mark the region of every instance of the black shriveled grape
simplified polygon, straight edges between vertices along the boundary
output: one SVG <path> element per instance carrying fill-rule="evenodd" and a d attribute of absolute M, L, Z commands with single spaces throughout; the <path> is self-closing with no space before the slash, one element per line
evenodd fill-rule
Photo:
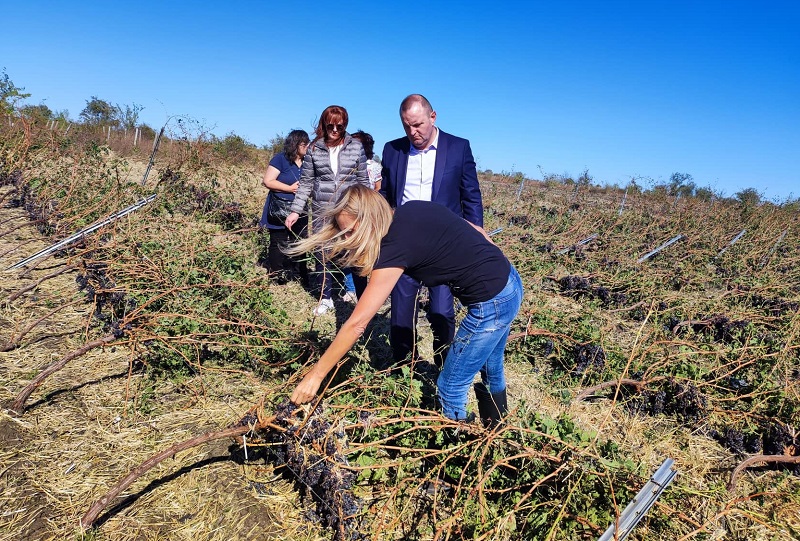
<path fill-rule="evenodd" d="M 335 540 L 367 539 L 360 532 L 357 518 L 363 503 L 351 493 L 356 476 L 339 466 L 346 464 L 346 459 L 339 451 L 338 442 L 346 435 L 324 418 L 324 410 L 319 406 L 304 419 L 295 415 L 296 406 L 287 400 L 276 406 L 276 420 L 287 429 L 279 433 L 275 445 L 271 446 L 272 456 L 291 471 L 304 489 L 304 500 L 316 503 L 314 509 L 308 509 L 307 518 L 321 523 L 332 529 Z M 370 417 L 370 412 L 361 412 L 360 416 Z"/>
<path fill-rule="evenodd" d="M 591 288 L 589 280 L 586 278 L 578 276 L 565 276 L 558 281 L 561 288 L 562 292 L 569 294 L 576 295 L 582 293 L 589 293 Z"/>
<path fill-rule="evenodd" d="M 572 371 L 574 375 L 581 375 L 587 372 L 597 371 L 601 371 L 605 365 L 606 356 L 602 347 L 598 345 L 589 344 L 577 346 L 574 350 L 574 355 L 576 364 Z"/>
<path fill-rule="evenodd" d="M 656 415 L 664 413 L 665 409 L 666 397 L 666 391 L 658 391 L 653 393 L 650 401 L 652 414 Z"/>
<path fill-rule="evenodd" d="M 681 383 L 671 379 L 665 386 L 657 390 L 645 390 L 625 402 L 628 408 L 633 413 L 645 413 L 651 415 L 657 415 L 661 414 L 674 415 L 683 420 L 698 421 L 706 416 L 707 399 L 692 383 Z"/>
<path fill-rule="evenodd" d="M 728 427 L 722 433 L 719 440 L 724 447 L 737 454 L 745 454 L 744 435 L 741 431 Z"/>
<path fill-rule="evenodd" d="M 746 452 L 751 453 L 760 453 L 762 449 L 762 438 L 760 434 L 756 433 L 745 434 L 744 443 L 744 448 Z"/>
<path fill-rule="evenodd" d="M 791 432 L 787 426 L 781 423 L 773 423 L 768 428 L 763 437 L 763 446 L 764 454 L 771 455 L 783 455 L 789 447 L 794 444 L 794 439 Z"/>

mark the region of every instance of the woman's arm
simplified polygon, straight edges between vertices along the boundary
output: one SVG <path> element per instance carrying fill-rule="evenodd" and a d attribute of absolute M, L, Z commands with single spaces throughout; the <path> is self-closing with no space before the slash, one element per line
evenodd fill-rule
<path fill-rule="evenodd" d="M 306 206 L 307 201 L 311 194 L 314 184 L 314 174 L 315 168 L 313 156 L 314 150 L 309 148 L 302 163 L 298 189 L 296 190 L 294 202 L 291 208 L 293 214 L 299 214 L 303 212 Z"/>
<path fill-rule="evenodd" d="M 291 185 L 288 185 L 276 179 L 280 173 L 279 169 L 272 165 L 269 165 L 262 181 L 262 185 L 272 191 L 286 193 L 296 193 L 299 183 L 297 182 Z"/>
<path fill-rule="evenodd" d="M 494 245 L 496 245 L 491 239 L 487 233 L 484 228 L 466 220 L 465 221 L 475 229 L 480 232 L 485 239 L 490 243 Z"/>
<path fill-rule="evenodd" d="M 357 304 L 351 316 L 342 326 L 330 346 L 297 386 L 291 397 L 292 403 L 301 404 L 313 400 L 323 380 L 334 366 L 347 354 L 358 339 L 364 332 L 369 323 L 388 297 L 403 272 L 403 268 L 386 268 L 373 271 L 366 289 Z"/>

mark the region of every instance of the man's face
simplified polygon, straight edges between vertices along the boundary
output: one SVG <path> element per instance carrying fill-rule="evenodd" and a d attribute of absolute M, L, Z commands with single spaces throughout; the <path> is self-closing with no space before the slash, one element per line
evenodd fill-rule
<path fill-rule="evenodd" d="M 436 115 L 435 111 L 428 113 L 420 103 L 414 103 L 411 108 L 401 114 L 401 119 L 406 135 L 415 148 L 422 150 L 428 147 L 432 141 L 436 130 L 435 123 Z"/>

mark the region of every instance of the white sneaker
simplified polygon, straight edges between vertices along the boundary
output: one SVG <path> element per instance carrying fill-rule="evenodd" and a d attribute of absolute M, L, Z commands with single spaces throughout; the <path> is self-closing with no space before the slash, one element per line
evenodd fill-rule
<path fill-rule="evenodd" d="M 352 304 L 356 304 L 358 300 L 357 297 L 356 293 L 351 291 L 347 291 L 342 297 L 344 301 Z"/>
<path fill-rule="evenodd" d="M 322 299 L 317 306 L 313 311 L 313 315 L 318 316 L 324 314 L 330 310 L 334 310 L 334 305 L 332 299 Z"/>

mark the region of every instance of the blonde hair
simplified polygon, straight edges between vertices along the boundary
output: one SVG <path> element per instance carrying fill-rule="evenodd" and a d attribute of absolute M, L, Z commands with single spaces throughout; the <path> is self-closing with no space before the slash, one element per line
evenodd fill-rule
<path fill-rule="evenodd" d="M 393 217 L 392 209 L 383 197 L 376 191 L 360 184 L 354 184 L 343 191 L 333 206 L 323 211 L 322 218 L 324 224 L 316 233 L 291 245 L 285 252 L 290 255 L 298 255 L 308 252 L 322 250 L 326 258 L 337 259 L 344 267 L 354 267 L 359 269 L 359 275 L 366 276 L 371 272 L 379 256 L 381 240 L 387 233 Z M 354 218 L 353 226 L 344 230 L 340 230 L 335 218 L 341 214 L 346 214 Z"/>

